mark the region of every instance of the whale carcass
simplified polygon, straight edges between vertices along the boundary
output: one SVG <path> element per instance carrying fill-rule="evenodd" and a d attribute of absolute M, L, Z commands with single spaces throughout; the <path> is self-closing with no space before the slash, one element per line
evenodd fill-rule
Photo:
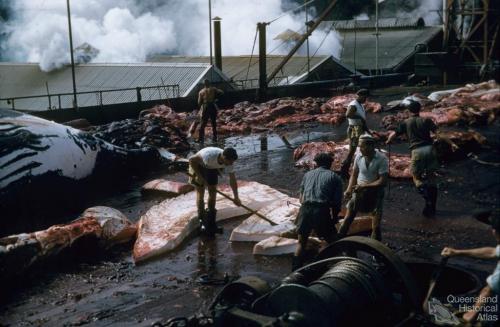
<path fill-rule="evenodd" d="M 196 192 L 190 192 L 175 198 L 166 200 L 148 210 L 140 219 L 138 226 L 138 235 L 133 252 L 133 260 L 138 263 L 171 251 L 178 247 L 183 241 L 197 229 L 199 223 L 197 218 L 196 199 Z M 274 202 L 288 197 L 286 195 L 268 186 L 256 182 L 244 181 L 238 181 L 238 192 L 242 203 L 254 210 L 258 210 Z M 217 199 L 217 213 L 216 220 L 219 221 L 248 214 L 247 210 L 237 206 L 232 202 L 218 194 Z M 218 189 L 227 194 L 232 194 L 228 185 L 220 185 Z"/>
<path fill-rule="evenodd" d="M 89 208 L 82 213 L 79 218 L 70 223 L 52 226 L 47 229 L 29 233 L 18 234 L 0 238 L 0 273 L 3 282 L 41 265 L 58 256 L 63 252 L 70 253 L 90 252 L 94 250 L 99 252 L 116 244 L 128 242 L 135 238 L 137 227 L 132 223 L 118 210 L 108 207 L 99 206 Z M 97 253 L 91 253 L 93 257 Z"/>
<path fill-rule="evenodd" d="M 86 188 L 93 182 L 99 182 L 100 189 L 111 181 L 111 177 L 132 175 L 136 170 L 148 168 L 148 164 L 158 164 L 160 158 L 158 152 L 152 148 L 128 150 L 113 145 L 82 131 L 60 124 L 27 114 L 0 108 L 0 210 L 2 218 L 0 220 L 0 235 L 4 235 L 47 227 L 58 221 L 44 221 L 43 212 L 49 209 L 50 213 L 47 217 L 58 217 L 58 213 L 77 209 L 81 200 L 91 194 L 93 188 Z M 21 217 L 36 217 L 29 221 Z"/>

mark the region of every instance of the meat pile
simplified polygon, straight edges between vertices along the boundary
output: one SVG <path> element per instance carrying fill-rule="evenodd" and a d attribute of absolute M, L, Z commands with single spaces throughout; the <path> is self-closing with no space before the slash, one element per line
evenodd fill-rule
<path fill-rule="evenodd" d="M 247 101 L 238 103 L 232 108 L 219 111 L 218 118 L 219 132 L 222 134 L 241 134 L 253 132 L 260 132 L 294 123 L 302 123 L 316 120 L 317 115 L 321 114 L 321 106 L 325 101 L 320 98 L 313 98 L 309 97 L 304 99 L 284 98 L 274 99 L 265 103 L 257 104 L 251 103 Z"/>
<path fill-rule="evenodd" d="M 476 153 L 484 147 L 487 143 L 486 138 L 481 134 L 472 130 L 467 131 L 440 131 L 434 144 L 439 158 L 444 161 L 446 161 L 463 158 L 471 152 Z M 452 145 L 453 143 L 455 147 L 455 150 Z"/>
<path fill-rule="evenodd" d="M 342 161 L 346 158 L 348 151 L 348 144 L 344 143 L 336 143 L 332 141 L 327 142 L 316 142 L 306 143 L 295 149 L 294 154 L 295 165 L 299 167 L 310 168 L 314 168 L 315 164 L 313 160 L 316 154 L 323 152 L 330 153 L 335 157 L 331 169 L 335 171 L 339 171 L 341 167 Z M 389 176 L 395 178 L 411 178 L 410 165 L 410 155 L 395 153 L 384 154 L 389 157 Z"/>
<path fill-rule="evenodd" d="M 322 153 L 327 153 L 333 155 L 334 161 L 332 164 L 332 169 L 335 171 L 339 171 L 341 167 L 343 161 L 346 157 L 348 153 L 349 149 L 348 144 L 344 143 L 338 143 L 331 141 L 325 142 L 312 142 L 303 144 L 294 150 L 293 158 L 296 161 L 295 166 L 299 167 L 308 168 L 315 168 L 314 158 L 317 154 Z"/>
<path fill-rule="evenodd" d="M 186 132 L 188 128 L 189 119 L 187 113 L 176 113 L 171 108 L 164 105 L 160 105 L 147 110 L 142 111 L 138 119 L 129 119 L 113 122 L 109 124 L 92 127 L 90 131 L 95 136 L 116 145 L 129 149 L 140 148 L 146 146 L 162 147 L 172 152 L 180 152 L 189 150 L 190 146 L 186 138 Z"/>
<path fill-rule="evenodd" d="M 466 125 L 484 125 L 491 124 L 496 118 L 500 110 L 500 86 L 493 80 L 477 84 L 468 84 L 464 87 L 452 90 L 440 91 L 430 94 L 428 99 L 432 101 L 419 101 L 423 105 L 421 116 L 431 118 L 439 125 L 451 125 L 455 124 Z M 382 124 L 385 128 L 394 129 L 398 123 L 406 119 L 410 114 L 400 112 L 396 114 L 384 117 Z"/>
<path fill-rule="evenodd" d="M 328 100 L 321 98 L 315 98 L 309 97 L 304 99 L 286 98 L 274 99 L 265 103 L 257 104 L 251 103 L 247 101 L 236 104 L 233 108 L 223 110 L 219 110 L 218 119 L 218 130 L 220 134 L 241 134 L 253 132 L 255 133 L 267 131 L 274 128 L 287 126 L 296 123 L 302 123 L 315 121 L 317 122 L 337 125 L 341 123 L 345 120 L 345 113 L 347 109 L 347 105 L 355 98 L 355 94 L 346 94 L 348 95 L 336 96 Z M 379 112 L 382 108 L 381 104 L 373 102 L 368 102 L 365 106 L 369 112 Z"/>

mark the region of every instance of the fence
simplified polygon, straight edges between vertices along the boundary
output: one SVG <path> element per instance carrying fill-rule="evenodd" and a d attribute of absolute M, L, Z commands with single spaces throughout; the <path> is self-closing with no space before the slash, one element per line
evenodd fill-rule
<path fill-rule="evenodd" d="M 91 107 L 115 104 L 167 99 L 172 98 L 178 98 L 180 94 L 179 84 L 167 85 L 130 88 L 93 91 L 77 92 L 76 96 L 78 107 Z M 0 98 L 0 105 L 14 109 L 39 111 L 55 109 L 73 108 L 73 93 L 54 94 L 5 98 Z"/>

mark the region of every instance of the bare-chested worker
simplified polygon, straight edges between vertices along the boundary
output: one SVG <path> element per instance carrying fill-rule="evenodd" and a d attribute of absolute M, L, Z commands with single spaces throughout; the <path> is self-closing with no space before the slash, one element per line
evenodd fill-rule
<path fill-rule="evenodd" d="M 198 101 L 198 105 L 201 106 L 200 111 L 201 123 L 199 133 L 199 143 L 203 145 L 204 143 L 205 128 L 208 122 L 208 119 L 210 119 L 212 127 L 213 137 L 213 142 L 217 142 L 217 130 L 216 126 L 217 112 L 217 107 L 215 103 L 216 99 L 218 95 L 222 95 L 224 92 L 217 88 L 210 85 L 210 81 L 206 78 L 204 81 L 204 88 L 199 92 Z"/>

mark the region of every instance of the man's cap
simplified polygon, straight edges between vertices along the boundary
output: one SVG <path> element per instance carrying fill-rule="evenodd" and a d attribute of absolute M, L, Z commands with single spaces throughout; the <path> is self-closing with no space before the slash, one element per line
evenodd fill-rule
<path fill-rule="evenodd" d="M 409 104 L 407 106 L 408 110 L 414 113 L 419 112 L 421 108 L 421 104 L 418 102 L 413 100 L 409 100 Z"/>
<path fill-rule="evenodd" d="M 369 90 L 367 89 L 361 89 L 357 91 L 356 94 L 356 95 L 361 96 L 369 96 Z"/>
<path fill-rule="evenodd" d="M 366 142 L 375 142 L 375 138 L 371 135 L 367 133 L 362 134 L 359 138 L 360 142 L 362 140 Z"/>
<path fill-rule="evenodd" d="M 474 212 L 473 212 L 472 216 L 477 220 L 481 222 L 489 225 L 494 229 L 500 233 L 500 209 L 482 209 Z"/>

